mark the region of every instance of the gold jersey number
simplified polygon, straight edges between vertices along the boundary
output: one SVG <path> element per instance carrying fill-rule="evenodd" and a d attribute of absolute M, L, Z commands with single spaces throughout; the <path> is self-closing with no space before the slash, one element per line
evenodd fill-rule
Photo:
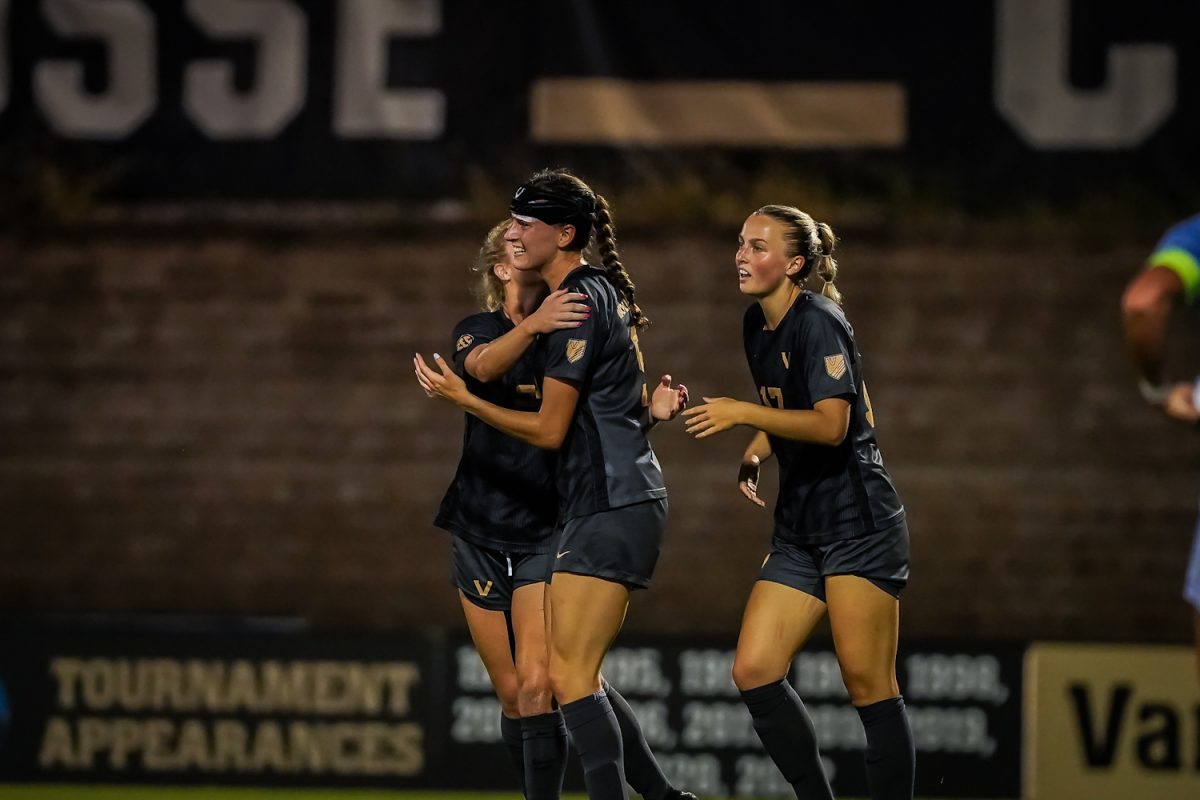
<path fill-rule="evenodd" d="M 636 327 L 630 327 L 630 337 L 636 357 L 639 369 L 645 378 L 644 358 L 640 348 Z M 641 398 L 643 407 L 649 407 L 649 398 L 647 385 L 644 378 L 642 386 Z"/>

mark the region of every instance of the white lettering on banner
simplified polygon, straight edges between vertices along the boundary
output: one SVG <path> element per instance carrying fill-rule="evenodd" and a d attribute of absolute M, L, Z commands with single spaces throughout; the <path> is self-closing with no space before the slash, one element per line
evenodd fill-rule
<path fill-rule="evenodd" d="M 91 93 L 85 88 L 83 65 L 77 61 L 47 60 L 36 64 L 33 72 L 35 100 L 53 128 L 62 135 L 75 138 L 120 139 L 134 132 L 155 110 L 157 92 L 155 59 L 156 35 L 154 16 L 141 3 L 134 0 L 42 0 L 42 11 L 49 25 L 62 36 L 103 40 L 108 60 L 108 85 L 102 93 Z"/>
<path fill-rule="evenodd" d="M 643 701 L 627 700 L 630 707 L 641 726 L 644 737 L 650 746 L 656 749 L 670 750 L 675 748 L 677 741 L 677 735 L 671 727 L 669 719 L 669 707 L 665 701 L 657 700 L 647 700 Z"/>
<path fill-rule="evenodd" d="M 475 698 L 471 697 L 458 697 L 453 701 L 452 708 L 453 719 L 450 736 L 454 741 L 462 743 L 486 743 L 501 742 L 502 736 L 499 721 L 501 711 L 499 701 L 494 697 Z"/>
<path fill-rule="evenodd" d="M 907 678 L 905 696 L 908 700 L 941 701 L 982 701 L 1000 705 L 1007 701 L 1010 691 L 1001 678 L 999 660 L 990 655 L 926 653 L 912 655 L 906 658 Z"/>
<path fill-rule="evenodd" d="M 720 747 L 753 748 L 761 745 L 754 729 L 750 715 L 743 702 L 711 702 L 689 701 L 683 705 L 682 713 L 683 725 L 681 740 L 683 746 L 691 748 Z"/>
<path fill-rule="evenodd" d="M 456 650 L 457 674 L 457 685 L 460 690 L 482 692 L 493 692 L 493 687 L 485 666 L 474 647 L 469 645 L 463 645 Z"/>
<path fill-rule="evenodd" d="M 721 760 L 715 755 L 710 753 L 694 754 L 696 755 L 656 753 L 656 760 L 670 783 L 675 786 L 686 786 L 689 790 L 702 796 L 725 797 L 729 795 L 728 788 L 721 778 Z"/>
<path fill-rule="evenodd" d="M 213 39 L 253 40 L 256 48 L 255 87 L 247 92 L 238 92 L 234 85 L 234 71 L 231 62 L 216 60 L 202 60 L 188 66 L 185 73 L 184 106 L 189 116 L 200 130 L 212 139 L 261 139 L 274 137 L 302 110 L 305 101 L 307 68 L 307 17 L 288 0 L 188 0 L 188 13 L 197 25 Z"/>
<path fill-rule="evenodd" d="M 834 652 L 800 653 L 793 662 L 794 673 L 793 684 L 800 696 L 808 699 L 823 698 L 849 698 L 842 678 L 840 666 Z"/>
<path fill-rule="evenodd" d="M 681 690 L 686 694 L 693 697 L 718 696 L 737 697 L 738 691 L 732 680 L 731 673 L 734 656 L 733 651 L 710 649 L 701 650 L 685 650 L 680 653 L 678 661 L 679 665 Z"/>
<path fill-rule="evenodd" d="M 53 716 L 48 721 L 37 760 L 42 769 L 66 768 L 75 770 L 104 769 L 119 772 L 142 770 L 149 772 L 186 771 L 259 773 L 364 775 L 407 776 L 419 773 L 424 767 L 424 731 L 418 723 L 274 721 L 144 719 L 83 717 L 75 721 Z"/>
<path fill-rule="evenodd" d="M 421 681 L 418 665 L 406 662 L 274 661 L 261 662 L 238 660 L 232 662 L 164 659 L 85 659 L 57 657 L 50 661 L 50 670 L 57 683 L 57 707 L 62 710 L 103 711 L 113 709 L 132 711 L 299 713 L 327 715 L 361 714 L 403 716 L 410 712 L 412 688 Z"/>
<path fill-rule="evenodd" d="M 735 789 L 735 795 L 739 797 L 795 797 L 795 790 L 787 781 L 769 756 L 743 755 L 737 759 L 736 766 L 737 775 Z M 835 780 L 836 766 L 832 759 L 822 756 L 821 761 L 826 778 L 831 782 Z"/>
<path fill-rule="evenodd" d="M 1039 149 L 1130 149 L 1144 142 L 1174 111 L 1176 99 L 1176 57 L 1173 48 L 1164 44 L 1121 45 L 1110 48 L 1108 62 L 1109 79 L 1104 89 L 1080 90 L 1068 85 L 1070 0 L 998 0 L 996 7 L 995 100 L 998 110 L 1031 145 Z"/>
<path fill-rule="evenodd" d="M 8 22 L 9 0 L 0 0 L 0 113 L 6 108 L 9 94 L 9 84 L 10 80 L 9 67 Z"/>
<path fill-rule="evenodd" d="M 395 37 L 431 37 L 441 32 L 441 0 L 343 0 L 339 5 L 337 68 L 334 130 L 341 136 L 348 138 L 434 139 L 443 135 L 445 120 L 445 98 L 441 91 L 429 89 L 389 89 L 387 85 L 389 40 Z"/>
<path fill-rule="evenodd" d="M 997 743 L 989 734 L 987 716 L 983 709 L 976 707 L 958 708 L 909 706 L 907 710 L 916 746 L 920 752 L 934 752 L 973 754 L 988 758 L 995 754 Z"/>
<path fill-rule="evenodd" d="M 657 648 L 629 648 L 621 647 L 610 650 L 603 661 L 602 672 L 605 678 L 624 695 L 636 694 L 666 697 L 671 693 L 672 685 L 663 673 L 660 652 Z"/>

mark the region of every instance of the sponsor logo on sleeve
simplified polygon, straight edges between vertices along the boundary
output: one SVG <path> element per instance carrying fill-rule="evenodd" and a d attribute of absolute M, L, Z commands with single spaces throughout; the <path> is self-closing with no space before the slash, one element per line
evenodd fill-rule
<path fill-rule="evenodd" d="M 472 334 L 463 334 L 458 339 L 456 343 L 456 352 L 462 351 L 472 343 L 474 338 Z"/>
<path fill-rule="evenodd" d="M 579 361 L 583 357 L 587 344 L 587 340 L 581 339 L 572 339 L 567 342 L 566 351 L 567 360 L 572 363 Z"/>

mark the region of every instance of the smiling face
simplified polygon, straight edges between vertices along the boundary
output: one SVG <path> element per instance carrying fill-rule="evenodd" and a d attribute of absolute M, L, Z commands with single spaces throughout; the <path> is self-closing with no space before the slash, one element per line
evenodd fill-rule
<path fill-rule="evenodd" d="M 559 248 L 569 243 L 574 233 L 574 226 L 566 224 L 551 225 L 535 218 L 513 215 L 504 237 L 505 241 L 511 248 L 512 265 L 518 270 L 538 270 L 551 262 L 558 253 Z"/>
<path fill-rule="evenodd" d="M 794 283 L 789 276 L 799 274 L 805 262 L 804 256 L 789 256 L 783 224 L 766 215 L 753 214 L 745 221 L 738 238 L 738 247 L 735 257 L 739 288 L 742 293 L 757 298 L 766 297 L 778 291 L 789 291 Z"/>

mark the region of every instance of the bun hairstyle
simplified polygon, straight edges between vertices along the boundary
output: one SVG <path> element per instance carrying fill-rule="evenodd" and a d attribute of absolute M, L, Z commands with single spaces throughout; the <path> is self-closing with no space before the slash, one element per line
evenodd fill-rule
<path fill-rule="evenodd" d="M 784 237 L 787 248 L 787 257 L 804 256 L 805 262 L 799 273 L 791 278 L 798 285 L 802 287 L 813 272 L 824 282 L 820 293 L 840 306 L 843 296 L 834 284 L 839 270 L 833 254 L 837 239 L 829 224 L 816 222 L 810 215 L 791 206 L 777 205 L 766 205 L 753 213 L 770 217 L 784 225 Z"/>
<path fill-rule="evenodd" d="M 495 311 L 503 306 L 504 296 L 504 286 L 493 270 L 495 264 L 507 261 L 507 253 L 505 245 L 504 236 L 511 221 L 506 219 L 491 228 L 484 240 L 470 268 L 477 275 L 471 292 L 487 311 Z"/>
<path fill-rule="evenodd" d="M 619 257 L 611 207 L 604 197 L 596 193 L 581 179 L 564 169 L 546 169 L 535 174 L 517 189 L 509 207 L 513 215 L 533 217 L 552 225 L 569 223 L 575 227 L 575 235 L 565 249 L 582 252 L 594 236 L 597 251 L 607 278 L 629 305 L 632 325 L 640 329 L 649 322 L 636 302 L 635 285 Z"/>

